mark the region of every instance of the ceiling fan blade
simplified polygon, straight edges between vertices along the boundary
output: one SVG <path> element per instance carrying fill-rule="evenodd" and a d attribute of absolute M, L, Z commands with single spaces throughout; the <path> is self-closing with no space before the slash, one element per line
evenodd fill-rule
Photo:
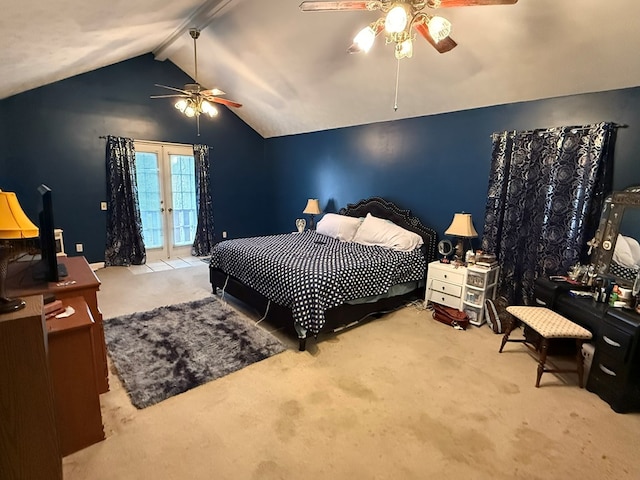
<path fill-rule="evenodd" d="M 217 88 L 215 88 L 213 89 L 200 91 L 201 94 L 206 96 L 210 96 L 225 95 L 225 92 Z"/>
<path fill-rule="evenodd" d="M 366 10 L 372 10 L 379 9 L 382 3 L 381 1 L 303 1 L 300 5 L 300 9 L 303 11 L 333 11 Z"/>
<path fill-rule="evenodd" d="M 185 94 L 189 95 L 191 93 L 185 90 L 173 87 L 163 85 L 159 84 L 155 84 L 156 88 L 157 87 L 163 88 L 179 92 Z"/>
<path fill-rule="evenodd" d="M 151 98 L 189 98 L 190 96 L 191 95 L 183 94 L 169 94 L 165 95 L 153 95 L 149 97 Z"/>
<path fill-rule="evenodd" d="M 435 42 L 430 33 L 426 24 L 424 23 L 415 23 L 414 28 L 440 53 L 445 53 L 451 50 L 457 46 L 457 44 L 452 38 L 448 36 L 438 42 Z"/>
<path fill-rule="evenodd" d="M 242 104 L 229 100 L 216 97 L 208 97 L 207 100 L 213 102 L 222 104 L 229 107 L 233 107 L 237 108 L 242 107 Z"/>
<path fill-rule="evenodd" d="M 440 7 L 443 8 L 455 7 L 474 6 L 480 6 L 503 5 L 511 5 L 517 3 L 518 0 L 441 0 Z"/>

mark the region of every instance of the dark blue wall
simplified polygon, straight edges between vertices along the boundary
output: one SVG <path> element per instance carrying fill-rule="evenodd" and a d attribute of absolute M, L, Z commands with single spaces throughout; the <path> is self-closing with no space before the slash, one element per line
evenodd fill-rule
<path fill-rule="evenodd" d="M 256 195 L 270 204 L 272 168 L 264 161 L 264 139 L 225 107 L 220 106 L 217 118 L 201 120 L 201 136 L 197 138 L 195 119 L 187 119 L 174 109 L 169 99 L 150 99 L 149 95 L 164 93 L 155 83 L 180 87 L 191 80 L 171 62 L 156 62 L 150 54 L 23 93 L 0 101 L 1 132 L 0 137 L 0 189 L 15 191 L 29 217 L 35 221 L 39 207 L 38 184 L 45 183 L 53 189 L 56 225 L 64 230 L 65 248 L 70 255 L 75 254 L 75 243 L 84 243 L 84 254 L 90 262 L 102 261 L 104 257 L 106 214 L 98 208 L 106 198 L 105 161 L 105 140 L 98 137 L 111 134 L 142 140 L 153 140 L 188 144 L 203 143 L 212 147 L 211 154 L 217 236 L 226 229 L 232 237 L 252 235 L 262 232 L 272 224 L 263 213 L 256 215 L 253 200 Z"/>
<path fill-rule="evenodd" d="M 204 143 L 211 146 L 216 233 L 226 230 L 233 237 L 293 231 L 295 218 L 301 217 L 307 198 L 318 197 L 325 211 L 334 211 L 361 198 L 379 195 L 411 210 L 442 235 L 456 211 L 472 212 L 477 231 L 482 232 L 491 147 L 490 134 L 495 131 L 539 128 L 610 121 L 630 126 L 618 131 L 614 171 L 614 189 L 640 183 L 640 134 L 640 88 L 628 89 L 529 102 L 269 139 L 264 139 L 224 107 L 216 119 L 202 121 L 200 138 L 196 136 L 194 122 L 181 116 L 166 100 L 150 100 L 149 95 L 160 92 L 153 83 L 180 86 L 190 79 L 170 62 L 157 62 L 147 55 L 47 86 L 0 101 L 0 188 L 16 192 L 30 217 L 36 219 L 39 199 L 35 187 L 46 182 L 54 191 L 57 225 L 64 229 L 66 249 L 73 254 L 74 243 L 83 243 L 89 261 L 102 261 L 105 235 L 105 214 L 98 209 L 105 196 L 104 140 L 98 136 L 110 134 L 142 139 L 182 143 Z"/>
<path fill-rule="evenodd" d="M 521 130 L 612 121 L 629 126 L 618 131 L 614 169 L 614 190 L 640 183 L 640 88 L 629 89 L 490 107 L 466 111 L 270 139 L 266 140 L 267 163 L 275 165 L 276 224 L 282 232 L 291 229 L 309 197 L 318 197 L 325 211 L 333 211 L 359 199 L 371 196 L 382 196 L 413 212 L 442 236 L 455 212 L 471 212 L 476 228 L 481 236 L 491 153 L 491 132 L 507 130 Z"/>

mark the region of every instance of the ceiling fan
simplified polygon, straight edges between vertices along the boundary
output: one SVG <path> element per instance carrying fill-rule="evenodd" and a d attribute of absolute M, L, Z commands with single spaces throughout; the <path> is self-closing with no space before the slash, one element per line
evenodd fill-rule
<path fill-rule="evenodd" d="M 155 86 L 178 92 L 178 93 L 159 95 L 152 95 L 151 98 L 181 98 L 175 104 L 175 108 L 180 111 L 188 117 L 196 117 L 197 127 L 197 134 L 200 135 L 199 126 L 199 121 L 200 115 L 205 114 L 211 117 L 217 116 L 218 112 L 213 103 L 218 103 L 230 107 L 238 108 L 242 106 L 241 104 L 227 99 L 219 98 L 220 95 L 225 95 L 225 93 L 219 89 L 204 89 L 198 82 L 197 46 L 196 41 L 200 35 L 200 30 L 196 29 L 190 29 L 189 31 L 194 43 L 195 82 L 185 84 L 183 89 L 157 84 Z"/>
<path fill-rule="evenodd" d="M 426 8 L 433 10 L 440 8 L 493 5 L 508 5 L 515 4 L 519 0 L 365 0 L 361 1 L 303 1 L 300 5 L 300 9 L 305 12 L 322 11 L 343 11 L 366 10 L 370 11 L 379 10 L 386 14 L 366 27 L 357 34 L 352 45 L 348 48 L 349 53 L 367 52 L 371 47 L 375 39 L 382 31 L 386 32 L 386 44 L 395 43 L 395 57 L 399 59 L 412 56 L 413 48 L 413 28 L 440 53 L 446 53 L 458 45 L 449 35 L 451 31 L 451 23 L 442 17 L 430 14 L 422 11 Z"/>

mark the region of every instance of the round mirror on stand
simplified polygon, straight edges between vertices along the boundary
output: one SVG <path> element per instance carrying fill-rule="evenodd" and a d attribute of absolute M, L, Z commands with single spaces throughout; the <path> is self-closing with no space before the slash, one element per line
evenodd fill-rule
<path fill-rule="evenodd" d="M 442 257 L 440 260 L 441 263 L 449 263 L 449 258 L 448 260 L 449 255 L 453 252 L 453 245 L 448 239 L 444 239 L 439 242 L 437 246 L 438 252 Z"/>

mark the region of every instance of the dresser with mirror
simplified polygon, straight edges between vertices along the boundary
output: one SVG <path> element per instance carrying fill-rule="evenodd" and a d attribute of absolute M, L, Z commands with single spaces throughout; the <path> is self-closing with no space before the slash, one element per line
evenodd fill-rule
<path fill-rule="evenodd" d="M 587 298 L 572 296 L 569 292 L 575 286 L 561 282 L 556 282 L 541 277 L 536 283 L 536 300 L 538 304 L 546 306 L 591 331 L 595 347 L 586 388 L 599 396 L 617 412 L 640 411 L 640 315 L 632 308 L 616 307 Z M 638 274 L 640 270 L 640 185 L 612 193 L 605 201 L 597 232 L 590 244 L 592 248 L 591 263 L 596 276 L 605 277 L 619 285 L 632 290 L 639 287 Z"/>

